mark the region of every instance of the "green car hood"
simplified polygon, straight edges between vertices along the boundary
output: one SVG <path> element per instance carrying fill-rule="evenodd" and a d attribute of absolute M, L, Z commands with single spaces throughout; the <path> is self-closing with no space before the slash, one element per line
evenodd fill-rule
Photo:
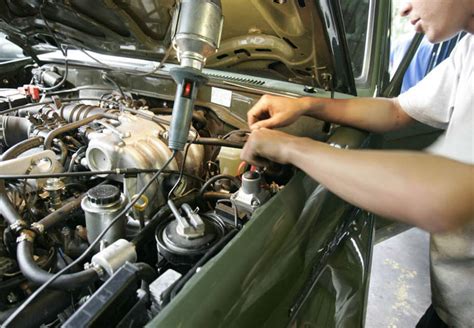
<path fill-rule="evenodd" d="M 341 33 L 340 12 L 338 5 L 329 0 L 313 1 L 271 1 L 251 0 L 247 1 L 221 0 L 224 19 L 224 26 L 219 50 L 207 60 L 207 67 L 278 79 L 302 84 L 328 88 L 334 86 L 338 92 L 354 93 L 354 82 L 345 48 L 344 33 Z M 31 56 L 57 47 L 56 42 L 73 47 L 114 55 L 155 60 L 162 59 L 170 43 L 172 16 L 176 6 L 176 0 L 70 0 L 66 1 L 52 0 L 46 1 L 34 0 L 0 0 L 0 27 L 14 43 L 20 46 Z M 173 52 L 168 61 L 177 62 Z"/>

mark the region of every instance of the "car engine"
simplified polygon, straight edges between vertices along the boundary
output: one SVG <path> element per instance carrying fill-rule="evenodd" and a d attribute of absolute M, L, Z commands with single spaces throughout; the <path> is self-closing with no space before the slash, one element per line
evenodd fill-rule
<path fill-rule="evenodd" d="M 135 87 L 120 74 L 113 75 L 106 70 L 75 66 L 69 67 L 68 78 L 64 78 L 68 69 L 61 65 L 48 64 L 31 70 L 31 81 L 21 88 L 0 89 L 0 214 L 2 218 L 0 225 L 0 320 L 7 326 L 128 326 L 141 326 L 148 322 L 165 308 L 199 269 L 222 249 L 252 217 L 252 213 L 261 206 L 287 182 L 293 171 L 289 168 L 280 167 L 263 170 L 248 165 L 239 159 L 239 152 L 247 137 L 248 131 L 240 129 L 201 102 L 195 106 L 187 144 L 183 152 L 171 152 L 167 143 L 171 116 L 173 85 L 171 78 L 163 78 L 162 87 L 170 92 L 150 92 L 148 86 L 158 81 L 145 76 L 135 76 L 141 87 Z"/>

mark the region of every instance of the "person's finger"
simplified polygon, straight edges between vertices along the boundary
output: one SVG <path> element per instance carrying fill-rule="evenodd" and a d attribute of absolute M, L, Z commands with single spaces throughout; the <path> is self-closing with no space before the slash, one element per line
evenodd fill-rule
<path fill-rule="evenodd" d="M 262 117 L 268 116 L 267 111 L 266 109 L 260 107 L 258 108 L 253 107 L 247 114 L 247 121 L 249 126 L 253 125 L 254 124 L 262 119 Z"/>
<path fill-rule="evenodd" d="M 270 166 L 270 161 L 262 157 L 256 156 L 252 158 L 250 164 L 255 166 L 263 168 L 266 167 Z"/>
<path fill-rule="evenodd" d="M 269 116 L 269 108 L 267 98 L 269 97 L 262 96 L 257 102 L 247 113 L 247 121 L 250 127 L 252 125 L 263 118 L 265 118 Z"/>
<path fill-rule="evenodd" d="M 252 130 L 255 130 L 260 128 L 264 128 L 271 129 L 277 127 L 279 127 L 280 123 L 281 123 L 278 117 L 279 116 L 274 116 L 267 119 L 258 121 L 250 126 L 251 131 Z"/>
<path fill-rule="evenodd" d="M 252 165 L 258 166 L 259 167 L 263 167 L 268 166 L 269 162 L 268 160 L 260 156 L 256 153 L 254 148 L 252 146 L 250 147 L 244 147 L 243 151 L 241 152 L 241 156 L 240 156 L 242 160 Z"/>

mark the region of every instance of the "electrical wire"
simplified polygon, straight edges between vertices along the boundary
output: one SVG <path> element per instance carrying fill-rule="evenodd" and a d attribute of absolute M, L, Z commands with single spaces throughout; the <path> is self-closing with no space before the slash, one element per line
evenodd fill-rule
<path fill-rule="evenodd" d="M 49 25 L 43 13 L 43 9 L 46 3 L 46 0 L 43 0 L 43 1 L 39 8 L 39 14 L 44 23 L 46 28 L 51 36 L 54 40 L 56 44 L 59 48 L 62 53 L 64 57 L 67 57 L 67 53 L 65 51 L 61 46 L 61 44 L 56 37 Z"/>
<path fill-rule="evenodd" d="M 114 170 L 95 171 L 73 172 L 49 173 L 30 174 L 6 175 L 0 175 L 0 179 L 6 180 L 29 179 L 59 178 L 66 177 L 82 177 L 114 174 L 119 175 L 134 175 L 144 173 L 154 173 L 162 169 L 148 169 L 126 168 L 119 168 Z M 182 172 L 183 175 L 194 179 L 198 181 L 203 182 L 204 180 L 194 175 L 188 173 Z M 177 173 L 180 171 L 174 170 L 163 170 L 163 173 L 169 174 L 170 173 Z"/>
<path fill-rule="evenodd" d="M 237 129 L 239 130 L 233 130 L 229 132 L 222 137 L 222 139 L 226 139 L 232 135 L 235 134 L 248 134 L 246 135 L 250 134 L 251 131 L 249 130 Z"/>
<path fill-rule="evenodd" d="M 131 75 L 145 77 L 151 75 L 155 73 L 163 67 L 164 67 L 164 63 L 167 59 L 171 53 L 172 48 L 173 50 L 172 44 L 170 44 L 165 53 L 164 56 L 156 67 L 152 70 L 148 72 L 142 73 L 138 73 L 134 71 L 125 70 L 125 72 Z M 74 48 L 75 48 L 83 53 L 91 59 L 102 66 L 103 66 L 111 70 L 117 70 L 116 68 L 109 65 L 103 62 L 90 54 L 83 48 L 79 46 L 73 44 Z"/>
<path fill-rule="evenodd" d="M 163 67 L 164 67 L 164 63 L 167 59 L 171 53 L 172 48 L 173 50 L 172 44 L 170 44 L 165 53 L 159 64 L 156 68 L 149 72 L 142 74 L 135 74 L 135 75 L 144 77 L 147 76 L 151 75 L 155 73 Z"/>
<path fill-rule="evenodd" d="M 168 194 L 168 195 L 167 199 L 171 199 L 171 197 L 176 189 L 180 183 L 182 179 L 184 171 L 184 168 L 188 153 L 190 147 L 193 142 L 192 140 L 190 144 L 189 142 L 186 146 L 186 147 L 183 158 L 180 168 L 178 179 Z M 196 134 L 195 133 L 194 140 L 194 141 L 197 139 L 198 135 Z"/>
<path fill-rule="evenodd" d="M 92 251 L 102 238 L 115 223 L 132 208 L 154 181 L 171 162 L 175 157 L 178 151 L 173 151 L 172 155 L 169 158 L 165 163 L 154 175 L 148 182 L 140 191 L 134 199 L 116 216 L 110 222 L 105 228 L 79 257 L 58 272 L 31 294 L 15 311 L 11 316 L 12 317 L 19 315 L 21 312 L 25 310 L 27 306 L 33 302 L 38 296 L 43 291 L 50 285 L 59 277 L 73 267 L 85 259 L 88 254 Z"/>
<path fill-rule="evenodd" d="M 108 81 L 114 85 L 119 91 L 119 92 L 124 100 L 125 100 L 126 102 L 127 98 L 123 90 L 117 82 L 106 74 L 104 73 L 102 76 L 104 80 Z"/>
<path fill-rule="evenodd" d="M 57 84 L 53 86 L 44 88 L 45 87 L 40 87 L 41 92 L 42 91 L 49 91 L 57 89 L 65 83 L 67 79 L 69 69 L 68 64 L 68 60 L 67 55 L 68 47 L 67 45 L 63 48 L 62 44 L 59 42 L 48 23 L 43 13 L 43 7 L 45 6 L 46 0 L 44 0 L 39 8 L 39 12 L 40 16 L 44 23 L 46 28 L 51 36 L 54 40 L 57 46 L 58 46 L 64 57 L 65 65 L 65 70 L 64 75 L 61 81 Z"/>
<path fill-rule="evenodd" d="M 151 71 L 143 73 L 137 73 L 137 71 L 123 70 L 119 71 L 124 72 L 131 75 L 143 77 L 149 76 L 157 72 L 163 67 L 164 67 L 164 63 L 168 58 L 171 53 L 171 51 L 173 48 L 171 44 L 170 45 L 165 52 L 164 56 L 156 67 L 151 70 Z M 102 66 L 106 67 L 108 69 L 115 71 L 118 69 L 109 65 L 98 59 L 90 54 L 83 48 L 79 46 L 77 46 L 73 44 L 72 46 L 83 53 L 94 61 Z"/>

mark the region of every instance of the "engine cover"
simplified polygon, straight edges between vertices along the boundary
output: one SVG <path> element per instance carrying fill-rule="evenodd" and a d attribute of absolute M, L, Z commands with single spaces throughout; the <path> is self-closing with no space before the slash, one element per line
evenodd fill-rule
<path fill-rule="evenodd" d="M 103 127 L 101 131 L 92 132 L 88 135 L 89 143 L 86 153 L 87 164 L 91 170 L 112 170 L 118 168 L 160 169 L 172 154 L 165 140 L 161 136 L 164 129 L 152 121 L 127 113 L 118 114 L 118 123 L 100 122 Z M 204 146 L 192 144 L 189 148 L 185 164 L 185 172 L 197 175 L 201 170 L 204 157 Z M 163 179 L 163 175 L 148 189 L 145 194 L 153 206 L 149 206 L 145 212 L 145 216 L 164 203 L 166 198 L 159 187 Z M 126 178 L 124 182 L 125 186 L 125 193 L 129 200 L 152 178 L 153 174 L 141 174 L 136 178 Z M 178 170 L 182 160 L 182 156 L 178 156 L 168 165 L 168 170 Z"/>

